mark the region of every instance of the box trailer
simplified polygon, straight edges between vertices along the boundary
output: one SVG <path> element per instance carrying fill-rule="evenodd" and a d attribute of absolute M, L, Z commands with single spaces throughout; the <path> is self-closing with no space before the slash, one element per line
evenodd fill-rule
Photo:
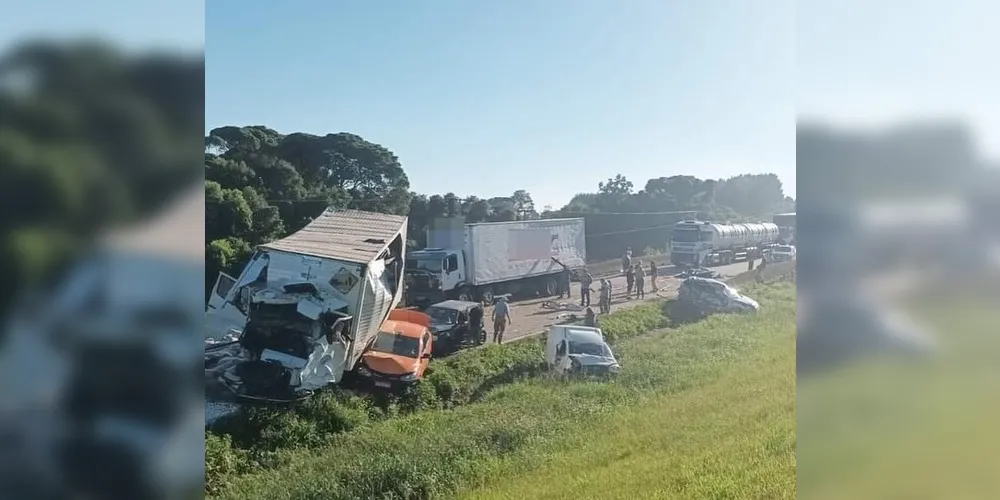
<path fill-rule="evenodd" d="M 557 277 L 564 265 L 572 269 L 586 266 L 586 249 L 584 218 L 568 218 L 468 224 L 457 224 L 445 229 L 436 228 L 428 231 L 428 248 L 408 253 L 406 269 L 408 300 L 412 303 L 431 303 L 446 299 L 491 301 L 495 295 L 530 293 L 553 295 L 558 291 Z"/>

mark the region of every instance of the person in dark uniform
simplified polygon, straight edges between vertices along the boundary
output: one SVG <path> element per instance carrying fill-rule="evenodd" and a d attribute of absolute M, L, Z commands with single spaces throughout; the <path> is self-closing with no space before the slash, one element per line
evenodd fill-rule
<path fill-rule="evenodd" d="M 565 295 L 566 298 L 571 298 L 571 277 L 572 275 L 571 270 L 567 266 L 560 264 L 563 269 L 559 276 L 559 298 L 561 299 Z"/>
<path fill-rule="evenodd" d="M 595 328 L 597 327 L 596 321 L 596 317 L 595 313 L 591 307 L 587 307 L 585 311 L 584 326 Z"/>
<path fill-rule="evenodd" d="M 626 299 L 631 299 L 632 292 L 635 282 L 634 267 L 629 267 L 626 271 L 626 283 L 627 287 L 626 292 Z"/>
<path fill-rule="evenodd" d="M 581 291 L 581 300 L 580 305 L 589 307 L 591 305 L 590 294 L 591 290 L 590 289 L 593 283 L 593 276 L 585 269 L 580 279 Z"/>
<path fill-rule="evenodd" d="M 472 309 L 469 314 L 469 327 L 470 335 L 475 343 L 480 343 L 484 336 L 483 333 L 483 320 L 484 314 L 482 306 L 477 306 Z"/>

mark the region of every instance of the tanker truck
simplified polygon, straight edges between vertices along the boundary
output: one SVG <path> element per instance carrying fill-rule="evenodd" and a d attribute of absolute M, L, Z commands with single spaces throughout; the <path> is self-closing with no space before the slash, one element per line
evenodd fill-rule
<path fill-rule="evenodd" d="M 748 255 L 759 255 L 764 250 L 774 246 L 779 241 L 779 227 L 773 223 L 756 223 L 722 224 L 703 221 L 687 220 L 676 223 L 672 231 L 670 245 L 670 259 L 672 264 L 680 266 L 704 266 L 723 265 L 747 260 Z"/>

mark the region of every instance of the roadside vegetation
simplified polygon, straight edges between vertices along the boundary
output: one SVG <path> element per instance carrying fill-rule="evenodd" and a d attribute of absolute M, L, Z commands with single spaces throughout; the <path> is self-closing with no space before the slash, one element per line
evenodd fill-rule
<path fill-rule="evenodd" d="M 466 351 L 432 364 L 433 370 L 417 390 L 397 398 L 379 398 L 332 391 L 292 410 L 256 409 L 229 419 L 206 436 L 206 495 L 215 498 L 425 499 L 457 495 L 470 498 L 578 498 L 582 496 L 608 498 L 696 498 L 793 497 L 795 476 L 794 381 L 795 286 L 785 283 L 749 288 L 763 309 L 755 316 L 719 316 L 670 330 L 663 301 L 615 312 L 601 323 L 624 367 L 614 380 L 555 380 L 544 373 L 541 340 L 530 340 Z"/>

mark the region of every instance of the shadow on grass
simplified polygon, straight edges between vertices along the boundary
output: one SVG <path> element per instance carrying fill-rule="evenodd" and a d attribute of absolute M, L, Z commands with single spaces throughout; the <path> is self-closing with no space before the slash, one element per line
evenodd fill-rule
<path fill-rule="evenodd" d="M 542 361 L 526 362 L 520 362 L 488 378 L 476 388 L 476 389 L 471 395 L 467 403 L 474 403 L 482 401 L 492 390 L 498 387 L 511 384 L 526 379 L 539 377 L 547 371 L 546 364 Z"/>

